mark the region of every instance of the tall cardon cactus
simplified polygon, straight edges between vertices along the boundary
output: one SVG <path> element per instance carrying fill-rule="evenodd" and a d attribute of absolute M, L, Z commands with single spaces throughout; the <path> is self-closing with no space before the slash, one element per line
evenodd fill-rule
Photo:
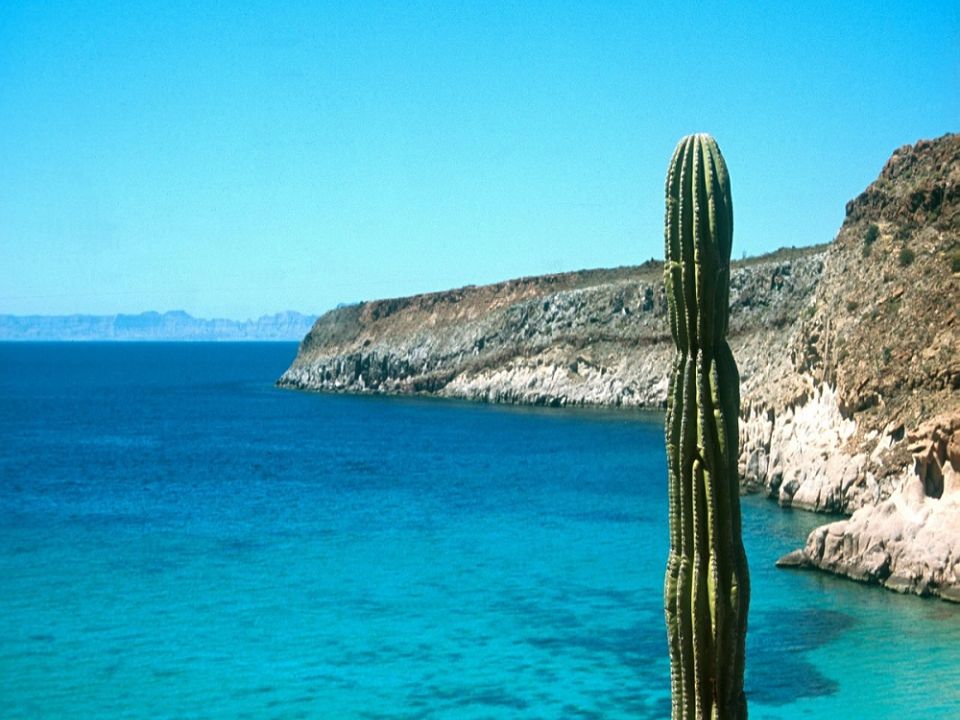
<path fill-rule="evenodd" d="M 670 550 L 665 579 L 665 609 L 671 664 L 672 711 L 674 720 L 746 718 L 747 710 L 743 691 L 744 649 L 749 598 L 748 568 L 742 542 L 737 463 L 738 459 L 739 372 L 725 337 L 728 328 L 729 268 L 733 221 L 728 173 L 717 144 L 710 135 L 700 134 L 682 138 L 675 151 L 666 179 L 665 280 L 672 335 L 677 349 L 670 380 L 665 429 L 669 479 Z"/>

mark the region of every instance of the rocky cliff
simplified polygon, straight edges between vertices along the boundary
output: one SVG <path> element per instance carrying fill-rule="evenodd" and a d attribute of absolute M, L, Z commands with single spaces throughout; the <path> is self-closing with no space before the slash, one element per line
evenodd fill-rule
<path fill-rule="evenodd" d="M 960 413 L 960 238 L 960 136 L 952 135 L 899 149 L 867 190 L 848 204 L 846 218 L 834 243 L 737 262 L 731 272 L 731 345 L 742 374 L 741 471 L 745 489 L 765 492 L 783 505 L 837 513 L 893 512 L 888 508 L 913 508 L 885 527 L 936 527 L 945 546 L 928 558 L 919 529 L 880 541 L 874 521 L 869 542 L 856 524 L 830 530 L 865 538 L 863 548 L 854 542 L 812 542 L 789 564 L 820 567 L 902 590 L 956 597 L 960 570 L 960 525 L 947 478 L 960 467 L 960 457 L 954 458 L 954 415 Z M 297 358 L 279 382 L 281 386 L 317 390 L 392 393 L 424 393 L 486 401 L 556 405 L 605 405 L 658 407 L 664 405 L 673 346 L 667 325 L 661 263 L 651 261 L 638 267 L 559 274 L 335 309 L 320 318 L 302 343 Z M 880 544 L 889 557 L 866 574 L 856 553 L 869 551 L 874 560 Z"/>
<path fill-rule="evenodd" d="M 658 407 L 665 405 L 669 366 L 674 350 L 668 327 L 661 263 L 652 261 L 638 267 L 559 274 L 339 308 L 321 317 L 302 343 L 297 358 L 278 383 L 282 386 L 316 390 L 390 393 L 425 393 L 484 401 L 552 405 L 604 405 Z M 811 301 L 823 268 L 824 247 L 782 251 L 736 264 L 732 276 L 730 342 L 737 356 L 745 387 L 761 389 L 758 382 L 788 359 L 781 349 L 797 319 Z"/>
<path fill-rule="evenodd" d="M 767 398 L 748 397 L 744 410 L 745 476 L 787 505 L 836 512 L 852 512 L 866 503 L 877 504 L 893 490 L 890 480 L 912 461 L 904 434 L 928 420 L 960 410 L 960 274 L 960 135 L 952 135 L 897 150 L 877 180 L 847 206 L 847 217 L 824 259 L 824 270 L 813 303 L 801 317 L 788 342 L 791 360 L 787 374 L 766 377 Z"/>
<path fill-rule="evenodd" d="M 816 567 L 899 590 L 960 600 L 960 365 L 960 134 L 897 149 L 875 182 L 847 205 L 846 220 L 827 253 L 811 316 L 803 318 L 790 342 L 794 376 L 810 389 L 795 398 L 783 392 L 771 402 L 747 407 L 743 433 L 745 477 L 787 505 L 849 513 L 851 517 L 814 530 L 803 549 L 783 559 L 785 565 Z"/>

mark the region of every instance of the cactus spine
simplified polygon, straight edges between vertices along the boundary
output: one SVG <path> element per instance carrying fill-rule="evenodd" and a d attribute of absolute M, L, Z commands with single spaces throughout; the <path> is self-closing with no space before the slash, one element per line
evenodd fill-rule
<path fill-rule="evenodd" d="M 744 652 L 749 594 L 747 562 L 742 542 L 737 462 L 738 458 L 739 372 L 725 337 L 728 325 L 729 271 L 733 221 L 728 173 L 717 144 L 710 135 L 700 134 L 682 138 L 674 153 L 666 180 L 665 244 L 666 258 L 664 273 L 672 335 L 677 348 L 670 381 L 665 428 L 669 478 L 670 549 L 665 580 L 665 611 L 671 663 L 672 720 L 747 718 L 747 707 L 743 692 Z"/>

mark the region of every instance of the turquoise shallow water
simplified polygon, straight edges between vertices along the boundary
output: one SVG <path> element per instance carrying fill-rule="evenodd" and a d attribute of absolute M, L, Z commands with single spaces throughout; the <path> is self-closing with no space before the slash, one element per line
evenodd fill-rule
<path fill-rule="evenodd" d="M 667 535 L 661 416 L 633 413 L 518 409 L 434 401 L 315 395 L 276 390 L 271 384 L 296 353 L 294 344 L 0 345 L 0 716 L 7 718 L 660 718 L 669 714 L 668 673 L 660 596 Z M 777 571 L 772 563 L 822 518 L 783 511 L 758 497 L 744 500 L 745 538 L 753 581 L 747 684 L 752 718 L 944 718 L 960 716 L 960 608 L 809 573 Z"/>

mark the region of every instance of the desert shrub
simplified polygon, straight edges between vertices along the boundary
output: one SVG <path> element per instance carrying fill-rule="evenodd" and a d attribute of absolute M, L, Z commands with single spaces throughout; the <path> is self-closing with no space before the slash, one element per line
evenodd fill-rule
<path fill-rule="evenodd" d="M 879 235 L 879 230 L 876 224 L 871 223 L 868 227 L 864 236 L 864 243 L 868 246 L 875 242 Z"/>
<path fill-rule="evenodd" d="M 883 347 L 882 352 L 883 363 L 886 365 L 890 362 L 892 354 L 891 348 L 887 347 Z"/>
<path fill-rule="evenodd" d="M 960 273 L 960 252 L 954 252 L 951 256 L 950 261 L 951 271 L 954 273 Z"/>
<path fill-rule="evenodd" d="M 846 302 L 846 310 L 851 313 L 855 311 L 858 307 L 858 303 L 854 300 L 850 300 Z"/>
<path fill-rule="evenodd" d="M 908 247 L 902 247 L 898 256 L 898 260 L 901 267 L 908 267 L 915 259 L 915 252 Z"/>

